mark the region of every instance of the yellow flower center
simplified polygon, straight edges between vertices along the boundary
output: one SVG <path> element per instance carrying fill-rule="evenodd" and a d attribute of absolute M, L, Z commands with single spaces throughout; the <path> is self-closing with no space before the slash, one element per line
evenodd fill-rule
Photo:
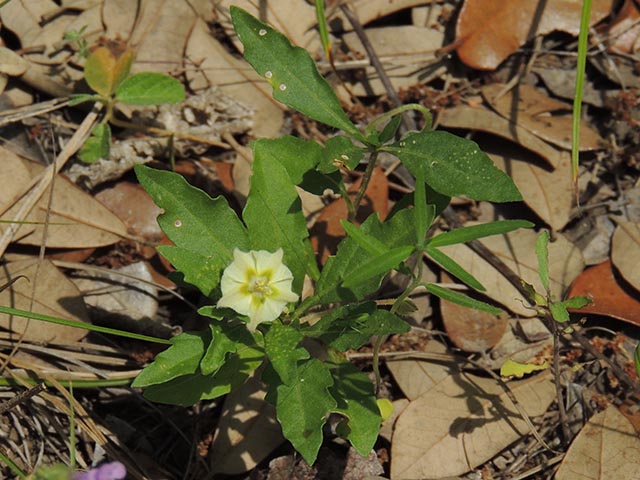
<path fill-rule="evenodd" d="M 253 295 L 259 298 L 268 297 L 273 295 L 273 290 L 270 285 L 269 282 L 270 279 L 266 276 L 253 276 L 250 281 L 249 286 L 249 292 Z"/>

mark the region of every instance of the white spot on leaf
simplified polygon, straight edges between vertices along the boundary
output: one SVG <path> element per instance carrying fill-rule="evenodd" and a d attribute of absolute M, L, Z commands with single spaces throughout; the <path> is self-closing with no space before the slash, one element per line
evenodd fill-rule
<path fill-rule="evenodd" d="M 265 36 L 267 34 L 267 30 L 265 29 L 260 29 L 258 33 L 259 33 L 260 36 Z"/>

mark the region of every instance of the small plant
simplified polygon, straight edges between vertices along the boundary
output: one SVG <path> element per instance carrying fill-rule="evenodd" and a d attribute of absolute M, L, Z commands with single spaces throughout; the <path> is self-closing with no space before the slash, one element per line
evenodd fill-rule
<path fill-rule="evenodd" d="M 87 28 L 87 26 L 85 25 L 78 30 L 71 29 L 64 33 L 63 38 L 65 40 L 74 43 L 77 49 L 77 58 L 86 58 L 89 54 L 89 47 L 88 43 L 85 38 L 81 37 Z"/>
<path fill-rule="evenodd" d="M 94 162 L 101 158 L 108 158 L 110 149 L 111 133 L 110 123 L 127 127 L 137 127 L 128 123 L 117 120 L 114 116 L 114 108 L 118 103 L 141 106 L 181 102 L 185 97 L 184 87 L 179 81 L 167 75 L 150 72 L 146 72 L 130 75 L 130 71 L 135 55 L 134 51 L 127 46 L 111 41 L 105 46 L 96 47 L 87 57 L 84 69 L 85 81 L 96 94 L 80 94 L 73 97 L 72 105 L 95 100 L 104 104 L 106 111 L 100 123 L 94 127 L 90 137 L 83 146 L 78 156 L 85 162 Z"/>
<path fill-rule="evenodd" d="M 372 337 L 407 332 L 410 327 L 399 315 L 413 289 L 419 286 L 442 298 L 497 314 L 499 309 L 461 294 L 420 280 L 424 254 L 478 291 L 485 290 L 478 281 L 439 249 L 444 246 L 533 225 L 529 222 L 513 220 L 477 225 L 427 237 L 430 225 L 455 194 L 497 202 L 519 201 L 521 196 L 511 179 L 497 168 L 475 143 L 441 131 L 430 131 L 430 115 L 421 105 L 407 105 L 382 115 L 361 131 L 348 119 L 330 85 L 321 77 L 306 50 L 292 46 L 286 37 L 239 8 L 231 8 L 232 19 L 249 64 L 272 85 L 274 98 L 311 118 L 345 132 L 321 144 L 289 136 L 255 141 L 250 191 L 241 220 L 222 197 L 213 199 L 174 173 L 138 166 L 135 170 L 142 185 L 165 211 L 157 220 L 175 246 L 160 246 L 159 251 L 182 273 L 184 281 L 196 287 L 212 301 L 198 312 L 211 320 L 206 331 L 182 333 L 136 379 L 133 386 L 145 388 L 144 396 L 153 401 L 184 405 L 226 394 L 245 382 L 250 375 L 258 375 L 268 386 L 267 400 L 274 404 L 285 436 L 310 464 L 315 460 L 323 438 L 322 427 L 329 412 L 344 416 L 344 425 L 339 430 L 360 454 L 368 454 L 377 438 L 381 416 L 369 377 L 347 361 L 344 352 L 365 345 Z M 328 188 L 344 196 L 350 216 L 342 222 L 348 235 L 320 271 L 316 263 L 296 186 L 317 194 Z M 380 152 L 396 155 L 416 179 L 415 193 L 406 196 L 383 223 L 375 213 L 359 226 L 353 223 Z M 404 292 L 385 310 L 374 299 L 384 277 L 394 269 L 412 279 Z M 426 128 L 394 141 L 402 111 L 416 109 L 425 116 Z M 341 169 L 352 170 L 365 158 L 369 160 L 360 191 L 352 201 L 342 180 Z M 101 93 L 119 98 L 126 83 L 113 81 Z M 323 359 L 314 357 L 306 347 L 310 341 L 324 347 Z M 301 299 L 305 276 L 315 283 L 313 294 Z M 418 272 L 412 272 L 407 261 L 412 256 L 419 257 Z M 373 367 L 379 380 L 377 358 Z M 312 311 L 318 322 L 309 321 Z"/>

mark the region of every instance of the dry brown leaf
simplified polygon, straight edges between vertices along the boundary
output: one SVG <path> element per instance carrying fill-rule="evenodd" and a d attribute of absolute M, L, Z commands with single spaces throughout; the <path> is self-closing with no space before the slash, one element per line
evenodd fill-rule
<path fill-rule="evenodd" d="M 504 313 L 498 316 L 472 308 L 464 307 L 440 298 L 440 310 L 444 327 L 451 341 L 458 347 L 467 352 L 485 352 L 495 346 L 503 336 L 509 322 L 508 316 Z M 442 282 L 448 283 L 452 282 L 452 278 L 443 272 L 442 277 Z"/>
<path fill-rule="evenodd" d="M 531 431 L 507 395 L 495 380 L 464 374 L 448 375 L 445 380 L 409 404 L 397 420 L 392 441 L 391 478 L 404 480 L 434 478 L 461 475 L 489 460 L 511 443 Z M 555 390 L 550 372 L 546 372 L 529 379 L 508 384 L 520 405 L 531 418 L 544 414 L 555 397 Z"/>
<path fill-rule="evenodd" d="M 28 67 L 28 63 L 20 56 L 11 50 L 5 47 L 0 47 L 0 72 L 7 75 L 12 76 L 22 75 Z"/>
<path fill-rule="evenodd" d="M 106 29 L 106 36 L 111 39 L 121 38 L 130 41 L 136 50 L 136 60 L 131 72 L 151 71 L 165 73 L 177 71 L 183 67 L 183 60 L 186 44 L 197 16 L 187 1 L 183 0 L 144 0 L 140 2 L 140 16 L 137 20 L 134 14 L 136 7 L 131 1 L 123 0 L 104 0 L 103 5 L 103 12 L 102 19 Z M 131 30 L 135 20 L 135 30 Z"/>
<path fill-rule="evenodd" d="M 640 250 L 640 224 L 632 222 L 619 222 L 615 230 L 612 239 L 611 259 L 613 264 L 622 275 L 626 281 L 630 283 L 636 290 L 640 290 Z"/>
<path fill-rule="evenodd" d="M 423 394 L 429 391 L 454 372 L 459 372 L 459 362 L 452 354 L 449 361 L 436 361 L 389 357 L 385 363 L 393 376 L 395 381 L 407 398 L 414 400 L 418 398 Z M 421 353 L 434 354 L 439 357 L 447 355 L 447 347 L 439 342 L 435 341 L 430 341 Z"/>
<path fill-rule="evenodd" d="M 362 24 L 365 24 L 401 10 L 436 3 L 436 0 L 395 0 L 391 1 L 387 0 L 353 0 L 350 4 Z"/>
<path fill-rule="evenodd" d="M 531 85 L 522 84 L 503 95 L 501 95 L 505 85 L 497 83 L 493 83 L 482 88 L 482 93 L 485 99 L 499 114 L 548 142 L 566 150 L 572 150 L 572 105 L 549 97 Z M 601 148 L 605 140 L 582 119 L 580 130 L 580 151 L 588 151 Z"/>
<path fill-rule="evenodd" d="M 609 27 L 608 37 L 610 38 L 609 50 L 613 52 L 624 52 L 629 54 L 633 54 L 640 50 L 640 7 L 635 0 L 626 0 L 616 17 L 611 23 Z"/>
<path fill-rule="evenodd" d="M 502 146 L 500 154 L 489 154 L 496 166 L 510 175 L 521 193 L 526 204 L 545 222 L 555 231 L 562 229 L 570 221 L 570 214 L 574 199 L 573 192 L 573 185 L 571 179 L 571 161 L 569 153 L 563 153 L 556 169 L 552 171 L 541 167 L 532 162 L 527 160 L 524 154 L 506 146 Z"/>
<path fill-rule="evenodd" d="M 555 480 L 587 480 L 630 479 L 637 478 L 640 471 L 640 439 L 631 424 L 614 405 L 610 405 L 607 409 L 593 416 L 582 429 L 569 448 L 555 476 Z"/>
<path fill-rule="evenodd" d="M 210 451 L 210 461 L 213 473 L 221 473 L 229 475 L 241 474 L 250 470 L 263 460 L 284 441 L 275 413 L 274 407 L 264 400 L 266 392 L 263 385 L 254 378 L 250 378 L 245 384 L 235 390 L 226 397 L 221 415 Z"/>
<path fill-rule="evenodd" d="M 270 85 L 253 71 L 249 64 L 232 56 L 212 35 L 208 27 L 202 20 L 198 19 L 189 38 L 186 49 L 186 57 L 199 67 L 187 69 L 186 74 L 190 88 L 197 91 L 215 85 L 222 89 L 224 93 L 255 110 L 253 133 L 259 137 L 272 137 L 278 134 L 283 124 L 283 113 L 286 108 L 272 98 Z"/>
<path fill-rule="evenodd" d="M 442 47 L 444 39 L 444 33 L 430 28 L 408 25 L 373 28 L 366 29 L 367 37 L 383 65 L 389 79 L 396 90 L 405 89 L 422 81 L 443 64 L 436 58 L 435 51 Z M 366 67 L 364 80 L 355 84 L 351 88 L 353 93 L 357 95 L 376 95 L 385 94 L 386 90 L 374 67 Z M 350 51 L 367 57 L 367 53 L 355 32 L 349 32 L 343 36 L 343 41 Z"/>
<path fill-rule="evenodd" d="M 466 0 L 460 12 L 456 27 L 456 42 L 461 43 L 457 51 L 461 61 L 474 68 L 489 70 L 495 69 L 501 62 L 532 38 L 558 30 L 577 36 L 579 32 L 582 0 L 549 0 L 543 3 L 529 0 L 513 0 L 506 2 L 502 0 Z M 613 0 L 592 0 L 590 25 L 597 23 L 611 13 Z"/>
<path fill-rule="evenodd" d="M 126 228 L 120 220 L 99 202 L 59 174 L 54 181 L 54 191 L 47 233 L 47 246 L 55 248 L 81 248 L 102 246 L 115 243 L 128 234 Z M 24 221 L 39 223 L 35 225 L 25 224 L 20 227 L 15 237 L 17 243 L 39 246 L 42 242 L 42 237 L 49 199 L 49 189 L 43 195 L 39 202 Z M 5 172 L 8 176 L 19 181 L 10 182 L 9 191 L 16 190 L 21 193 L 34 175 L 44 168 L 30 162 L 26 164 L 3 148 L 0 153 L 13 167 L 13 172 Z M 0 217 L 4 220 L 12 220 L 20 206 L 17 202 Z M 0 194 L 0 206 L 8 206 L 11 198 L 15 198 L 15 191 L 6 198 Z M 4 224 L 0 224 L 0 231 L 4 230 Z M 21 167 L 15 160 L 21 161 Z M 31 170 L 29 177 L 25 175 Z"/>
<path fill-rule="evenodd" d="M 24 279 L 19 279 L 8 288 L 0 293 L 0 305 L 28 311 L 34 283 L 36 287 L 34 294 L 33 312 L 86 323 L 90 323 L 86 308 L 80 292 L 73 283 L 48 260 L 44 260 L 41 264 L 36 279 L 37 258 L 8 263 L 0 272 L 0 283 L 4 284 L 20 275 L 26 276 L 28 280 Z M 22 333 L 26 329 L 25 340 L 33 342 L 64 342 L 79 341 L 87 335 L 86 330 L 18 317 L 0 314 L 0 326 L 16 333 Z"/>
<path fill-rule="evenodd" d="M 585 296 L 591 299 L 592 303 L 576 312 L 580 314 L 586 314 L 590 313 L 608 316 L 640 326 L 640 299 L 635 291 L 631 292 L 621 286 L 616 279 L 612 268 L 611 261 L 609 260 L 599 265 L 589 268 L 575 279 L 568 297 Z"/>
<path fill-rule="evenodd" d="M 560 162 L 561 158 L 560 152 L 525 129 L 513 123 L 487 108 L 483 107 L 474 108 L 466 106 L 458 106 L 453 108 L 444 110 L 438 115 L 438 124 L 448 128 L 458 128 L 485 131 L 508 139 L 537 154 L 548 162 L 550 166 L 555 168 Z"/>
<path fill-rule="evenodd" d="M 270 0 L 266 4 L 266 17 L 261 19 L 266 22 L 289 38 L 293 44 L 309 50 L 312 55 L 320 52 L 321 45 L 319 40 L 319 36 L 315 27 L 316 23 L 315 7 L 307 2 L 293 2 L 289 0 Z M 257 3 L 251 0 L 218 0 L 215 5 L 220 14 L 220 18 L 227 34 L 232 38 L 236 36 L 230 20 L 229 7 L 233 5 L 242 8 L 257 17 L 261 16 Z M 242 45 L 236 37 L 236 47 L 242 50 Z"/>
<path fill-rule="evenodd" d="M 526 317 L 535 316 L 535 311 L 530 308 L 516 288 L 488 263 L 463 243 L 442 248 L 443 251 L 479 280 L 487 290 L 484 294 L 503 305 L 514 313 Z M 544 291 L 538 277 L 538 267 L 535 246 L 537 235 L 535 231 L 522 229 L 503 235 L 496 235 L 480 240 L 486 246 L 517 274 L 540 292 Z M 580 250 L 559 234 L 555 241 L 549 244 L 549 269 L 551 293 L 556 298 L 564 298 L 565 291 L 574 279 L 584 269 L 584 262 Z"/>

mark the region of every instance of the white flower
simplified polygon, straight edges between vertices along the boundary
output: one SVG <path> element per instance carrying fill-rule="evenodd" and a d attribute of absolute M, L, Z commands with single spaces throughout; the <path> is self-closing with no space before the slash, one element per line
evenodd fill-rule
<path fill-rule="evenodd" d="M 279 248 L 274 254 L 263 250 L 244 252 L 234 248 L 233 256 L 235 260 L 224 270 L 221 280 L 221 286 L 222 296 L 216 305 L 220 307 L 227 307 L 249 317 L 250 321 L 248 325 L 249 330 L 253 332 L 260 323 L 275 320 L 283 312 L 287 303 L 297 301 L 299 297 L 292 290 L 293 273 L 282 263 L 283 251 Z"/>

